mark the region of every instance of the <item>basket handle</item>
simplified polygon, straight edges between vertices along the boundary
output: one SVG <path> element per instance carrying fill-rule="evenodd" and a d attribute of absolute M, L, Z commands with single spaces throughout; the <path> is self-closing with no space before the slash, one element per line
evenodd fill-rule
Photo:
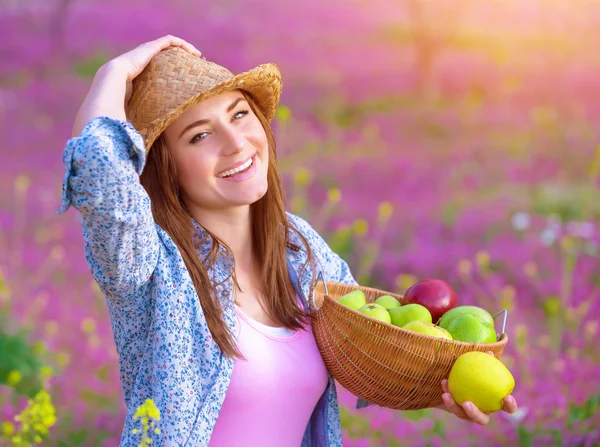
<path fill-rule="evenodd" d="M 508 311 L 506 310 L 508 309 L 504 309 L 492 317 L 495 320 L 499 315 L 503 314 L 502 328 L 500 333 L 498 334 L 497 332 L 497 340 L 499 340 L 505 333 L 506 324 Z"/>
<path fill-rule="evenodd" d="M 316 282 L 317 284 L 320 280 L 322 282 L 324 287 L 325 295 L 328 295 L 328 291 L 326 283 L 324 279 L 323 272 L 319 271 L 315 285 L 312 289 L 310 295 L 310 301 L 309 305 L 312 304 L 313 309 L 317 311 L 323 306 L 317 308 L 314 297 L 314 293 L 316 288 Z"/>

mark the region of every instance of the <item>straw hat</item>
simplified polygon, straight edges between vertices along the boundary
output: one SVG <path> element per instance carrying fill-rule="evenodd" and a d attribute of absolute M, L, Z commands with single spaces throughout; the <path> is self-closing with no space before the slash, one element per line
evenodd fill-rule
<path fill-rule="evenodd" d="M 133 80 L 131 97 L 126 107 L 127 118 L 142 135 L 148 152 L 153 143 L 168 126 L 191 106 L 207 98 L 228 91 L 240 89 L 248 92 L 268 121 L 272 120 L 275 114 L 282 88 L 281 73 L 275 64 L 260 65 L 249 71 L 234 76 L 231 72 L 222 66 L 193 55 L 178 47 L 172 47 L 157 54 L 139 76 Z"/>

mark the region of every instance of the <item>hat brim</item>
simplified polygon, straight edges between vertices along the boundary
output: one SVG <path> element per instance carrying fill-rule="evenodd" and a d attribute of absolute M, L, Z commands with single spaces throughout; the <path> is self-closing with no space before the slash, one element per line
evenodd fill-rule
<path fill-rule="evenodd" d="M 153 144 L 163 131 L 190 107 L 208 98 L 233 90 L 243 90 L 250 94 L 256 105 L 269 123 L 273 120 L 278 106 L 282 88 L 282 83 L 280 71 L 276 64 L 270 63 L 260 65 L 248 71 L 239 74 L 228 80 L 215 85 L 208 90 L 195 96 L 193 96 L 180 106 L 152 122 L 142 133 L 147 153 Z"/>

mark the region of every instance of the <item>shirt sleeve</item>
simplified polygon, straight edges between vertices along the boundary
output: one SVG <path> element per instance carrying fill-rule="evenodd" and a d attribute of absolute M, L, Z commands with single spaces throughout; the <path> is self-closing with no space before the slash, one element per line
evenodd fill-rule
<path fill-rule="evenodd" d="M 62 205 L 58 213 L 65 212 L 71 205 L 80 212 L 87 260 L 94 278 L 107 296 L 116 302 L 126 302 L 142 286 L 147 283 L 157 264 L 160 248 L 158 235 L 152 214 L 150 199 L 139 180 L 145 161 L 145 149 L 142 137 L 130 123 L 107 117 L 98 117 L 91 120 L 79 135 L 68 140 L 63 156 L 65 168 L 62 196 Z"/>
<path fill-rule="evenodd" d="M 289 212 L 286 212 L 288 219 L 295 229 L 301 232 L 307 240 L 312 249 L 319 267 L 323 272 L 327 281 L 358 285 L 346 261 L 336 254 L 322 237 L 307 221 L 300 217 Z"/>

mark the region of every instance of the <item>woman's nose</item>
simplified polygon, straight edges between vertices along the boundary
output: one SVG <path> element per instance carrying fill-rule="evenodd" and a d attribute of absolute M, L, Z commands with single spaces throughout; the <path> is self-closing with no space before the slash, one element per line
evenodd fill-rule
<path fill-rule="evenodd" d="M 223 132 L 224 137 L 223 146 L 223 155 L 230 155 L 238 153 L 243 151 L 245 143 L 245 139 L 243 134 L 235 129 L 230 128 Z"/>

